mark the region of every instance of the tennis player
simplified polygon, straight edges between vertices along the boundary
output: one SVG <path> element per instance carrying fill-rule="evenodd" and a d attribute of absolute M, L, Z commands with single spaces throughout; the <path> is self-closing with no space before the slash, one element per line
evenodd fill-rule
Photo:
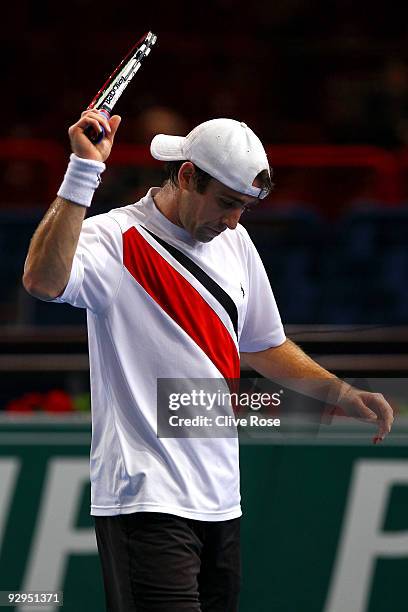
<path fill-rule="evenodd" d="M 199 125 L 185 137 L 157 135 L 151 143 L 151 155 L 168 163 L 168 178 L 161 188 L 153 188 L 138 202 L 83 221 L 99 183 L 121 119 L 115 115 L 108 121 L 96 111 L 86 111 L 69 130 L 72 152 L 66 175 L 55 199 L 32 238 L 27 258 L 23 282 L 28 292 L 39 299 L 71 304 L 87 310 L 92 400 L 91 504 L 104 580 L 107 610 L 114 612 L 237 612 L 240 580 L 240 503 L 237 437 L 157 437 L 156 403 L 158 379 L 234 379 L 240 375 L 240 358 L 265 377 L 328 379 L 338 391 L 338 404 L 377 424 L 379 440 L 391 430 L 392 409 L 383 397 L 350 387 L 319 366 L 286 337 L 275 300 L 259 255 L 239 220 L 244 210 L 258 205 L 271 189 L 270 167 L 261 141 L 245 123 L 228 119 L 215 119 Z M 95 146 L 83 132 L 88 127 L 106 130 L 106 137 Z"/>

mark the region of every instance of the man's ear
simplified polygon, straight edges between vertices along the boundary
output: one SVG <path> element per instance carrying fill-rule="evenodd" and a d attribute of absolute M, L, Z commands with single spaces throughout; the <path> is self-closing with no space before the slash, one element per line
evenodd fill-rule
<path fill-rule="evenodd" d="M 192 162 L 186 161 L 181 166 L 178 172 L 178 184 L 180 188 L 186 190 L 191 191 L 195 190 L 195 182 L 194 178 L 195 172 L 194 164 Z"/>

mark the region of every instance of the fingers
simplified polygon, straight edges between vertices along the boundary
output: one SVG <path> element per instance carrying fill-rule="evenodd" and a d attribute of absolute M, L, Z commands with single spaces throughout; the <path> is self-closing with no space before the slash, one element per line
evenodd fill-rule
<path fill-rule="evenodd" d="M 84 130 L 89 126 L 96 130 L 98 134 L 101 130 L 102 125 L 106 134 L 111 134 L 111 129 L 109 121 L 105 115 L 97 110 L 92 109 L 85 111 L 81 114 L 81 118 L 72 128 L 80 128 Z"/>
<path fill-rule="evenodd" d="M 381 393 L 370 393 L 364 398 L 366 406 L 367 406 L 377 415 L 378 431 L 377 436 L 373 439 L 374 443 L 381 442 L 390 431 L 394 420 L 394 414 L 391 406 Z"/>
<path fill-rule="evenodd" d="M 113 115 L 111 118 L 109 124 L 110 122 L 111 134 L 110 134 L 112 141 L 114 137 L 121 122 L 121 117 L 118 115 Z"/>
<path fill-rule="evenodd" d="M 383 440 L 386 435 L 390 433 L 394 418 L 393 410 L 390 404 L 386 400 L 382 394 L 376 393 L 370 398 L 370 402 L 373 408 L 377 413 L 379 419 L 378 436 L 380 439 L 379 441 Z"/>
<path fill-rule="evenodd" d="M 373 393 L 353 388 L 350 388 L 344 396 L 341 405 L 345 408 L 348 415 L 356 417 L 360 420 L 369 423 L 376 424 L 378 428 L 377 434 L 373 440 L 374 443 L 381 442 L 390 431 L 394 420 L 394 413 L 392 407 L 381 393 Z"/>
<path fill-rule="evenodd" d="M 360 420 L 369 423 L 377 422 L 378 418 L 377 413 L 369 408 L 368 403 L 361 398 L 355 398 L 351 407 L 351 413 L 349 407 L 349 412 L 350 416 L 356 417 Z"/>
<path fill-rule="evenodd" d="M 99 161 L 106 161 L 110 154 L 113 143 L 113 140 L 121 120 L 119 116 L 115 115 L 109 120 L 104 113 L 94 109 L 83 111 L 79 120 L 69 128 L 68 132 L 71 144 L 72 151 L 79 156 L 90 159 L 95 159 Z M 103 131 L 102 137 L 98 142 L 94 142 L 92 133 L 99 134 Z"/>

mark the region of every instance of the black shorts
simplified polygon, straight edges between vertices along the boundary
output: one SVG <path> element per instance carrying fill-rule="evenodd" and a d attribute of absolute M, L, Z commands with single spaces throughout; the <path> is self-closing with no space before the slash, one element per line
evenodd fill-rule
<path fill-rule="evenodd" d="M 216 522 L 192 520 L 169 514 L 150 512 L 140 512 L 124 515 L 94 517 L 98 548 L 102 567 L 106 600 L 106 608 L 109 612 L 237 612 L 240 582 L 240 518 Z"/>

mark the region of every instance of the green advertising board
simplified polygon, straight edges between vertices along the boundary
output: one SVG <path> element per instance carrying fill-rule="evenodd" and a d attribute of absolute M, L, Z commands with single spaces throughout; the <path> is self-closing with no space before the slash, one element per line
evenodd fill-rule
<path fill-rule="evenodd" d="M 405 580 L 408 570 L 408 431 L 401 423 L 381 446 L 371 445 L 371 434 L 363 428 L 336 430 L 330 435 L 283 437 L 273 440 L 241 440 L 241 460 L 243 510 L 243 577 L 240 612 L 406 612 Z M 101 575 L 89 506 L 90 500 L 89 467 L 90 424 L 83 417 L 77 421 L 1 421 L 0 431 L 0 591 L 64 591 L 63 609 L 69 612 L 105 610 Z M 16 610 L 59 610 L 53 606 L 40 607 L 19 605 Z"/>

